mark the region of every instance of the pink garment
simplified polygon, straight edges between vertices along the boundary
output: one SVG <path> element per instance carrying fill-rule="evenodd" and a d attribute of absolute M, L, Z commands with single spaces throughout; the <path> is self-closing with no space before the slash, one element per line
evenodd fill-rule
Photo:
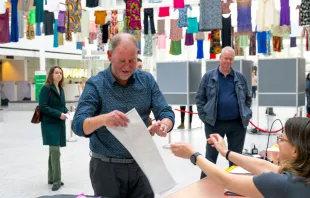
<path fill-rule="evenodd" d="M 9 25 L 9 11 L 8 8 L 4 14 L 0 14 L 0 28 L 1 26 L 0 33 L 0 43 L 9 43 L 10 41 L 9 28 L 10 30 Z"/>
<path fill-rule="evenodd" d="M 184 8 L 185 6 L 184 0 L 174 0 L 174 8 Z"/>
<path fill-rule="evenodd" d="M 166 36 L 167 38 L 166 34 L 160 34 L 162 35 L 157 35 L 158 39 L 158 49 L 165 49 L 166 47 Z"/>

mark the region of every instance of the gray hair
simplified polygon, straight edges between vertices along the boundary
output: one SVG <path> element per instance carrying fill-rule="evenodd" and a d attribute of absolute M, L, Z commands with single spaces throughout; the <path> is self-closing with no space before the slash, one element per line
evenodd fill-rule
<path fill-rule="evenodd" d="M 114 35 L 111 40 L 111 44 L 110 51 L 113 52 L 120 43 L 130 41 L 138 48 L 138 44 L 136 39 L 133 35 L 126 33 L 117 33 L 119 34 Z"/>
<path fill-rule="evenodd" d="M 227 46 L 223 48 L 221 52 L 221 54 L 222 54 L 227 51 L 233 52 L 235 57 L 235 51 L 232 47 L 228 46 Z"/>

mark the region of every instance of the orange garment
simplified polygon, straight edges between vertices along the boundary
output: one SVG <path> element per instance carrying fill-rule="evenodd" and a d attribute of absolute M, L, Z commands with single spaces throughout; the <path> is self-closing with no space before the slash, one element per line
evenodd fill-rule
<path fill-rule="evenodd" d="M 277 52 L 281 52 L 282 48 L 282 38 L 277 36 L 273 36 L 273 51 Z"/>
<path fill-rule="evenodd" d="M 106 11 L 95 11 L 94 16 L 96 17 L 95 20 L 95 24 L 99 25 L 103 25 L 106 24 L 105 19 L 107 15 Z"/>

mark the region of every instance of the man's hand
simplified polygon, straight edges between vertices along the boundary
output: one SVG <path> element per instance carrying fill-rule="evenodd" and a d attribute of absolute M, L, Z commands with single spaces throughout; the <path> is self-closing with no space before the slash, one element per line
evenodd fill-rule
<path fill-rule="evenodd" d="M 129 120 L 127 116 L 122 112 L 115 110 L 111 112 L 103 115 L 102 114 L 103 118 L 104 126 L 109 127 L 127 127 L 129 122 Z"/>
<path fill-rule="evenodd" d="M 150 126 L 148 128 L 149 131 L 152 136 L 156 133 L 157 135 L 162 137 L 166 137 L 168 130 L 168 126 L 164 123 L 161 121 L 157 121 L 157 122 Z"/>
<path fill-rule="evenodd" d="M 179 143 L 171 144 L 171 150 L 175 156 L 183 158 L 188 159 L 195 153 L 195 150 L 192 145 L 188 144 L 189 143 L 177 142 Z"/>

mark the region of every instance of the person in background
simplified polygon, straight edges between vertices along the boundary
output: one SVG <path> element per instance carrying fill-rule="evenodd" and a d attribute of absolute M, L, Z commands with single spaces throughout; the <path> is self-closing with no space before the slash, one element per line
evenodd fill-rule
<path fill-rule="evenodd" d="M 186 110 L 186 106 L 180 106 L 181 114 L 181 124 L 176 128 L 179 129 L 184 129 L 185 127 L 184 120 L 185 122 L 185 113 L 184 111 Z M 191 112 L 189 117 L 190 121 L 189 124 L 190 122 L 189 128 L 191 128 L 192 118 L 193 114 L 192 116 Z M 192 112 L 192 106 L 189 106 L 189 111 Z"/>
<path fill-rule="evenodd" d="M 227 134 L 228 145 L 229 149 L 240 154 L 242 152 L 246 134 L 246 129 L 252 116 L 251 106 L 252 100 L 246 79 L 243 74 L 235 70 L 231 67 L 234 61 L 235 53 L 234 49 L 228 46 L 222 49 L 220 59 L 220 64 L 218 68 L 208 71 L 203 77 L 197 92 L 196 99 L 198 114 L 201 120 L 205 125 L 205 132 L 206 138 L 209 138 L 210 134 L 219 133 L 223 138 Z M 218 155 L 217 150 L 209 144 L 206 144 L 206 158 L 213 163 L 216 163 Z M 200 178 L 207 177 L 203 171 Z M 229 162 L 230 166 L 234 163 Z"/>
<path fill-rule="evenodd" d="M 258 82 L 258 79 L 254 72 L 252 72 L 252 99 L 256 99 L 256 94 Z"/>
<path fill-rule="evenodd" d="M 226 148 L 224 139 L 218 134 L 211 134 L 206 141 L 213 147 L 224 157 L 253 174 L 254 175 L 240 175 L 228 173 L 217 166 L 204 157 L 189 144 L 185 143 L 177 143 L 171 145 L 171 150 L 175 156 L 187 159 L 191 159 L 191 162 L 196 165 L 204 172 L 215 182 L 219 185 L 233 192 L 246 197 L 269 197 L 304 198 L 309 197 L 310 191 L 310 120 L 307 118 L 296 117 L 288 119 L 284 128 L 284 132 L 277 137 L 277 142 L 279 146 L 279 156 L 280 166 L 276 165 L 265 160 L 247 156 L 232 151 Z"/>
<path fill-rule="evenodd" d="M 136 65 L 137 69 L 142 70 L 143 68 L 143 64 L 141 59 L 139 58 L 137 58 L 137 67 Z"/>
<path fill-rule="evenodd" d="M 79 97 L 81 96 L 84 90 L 86 81 L 87 81 L 87 78 L 86 77 L 82 77 L 81 79 L 81 83 L 77 85 L 79 86 L 78 87 Z"/>
<path fill-rule="evenodd" d="M 69 113 L 65 105 L 65 94 L 63 89 L 64 83 L 63 72 L 62 68 L 58 66 L 55 66 L 50 69 L 45 85 L 42 88 L 40 92 L 39 99 L 39 104 L 41 120 L 41 126 L 43 142 L 43 145 L 49 145 L 48 170 L 48 184 L 53 184 L 52 189 L 54 191 L 58 190 L 64 184 L 61 180 L 60 152 L 60 147 L 66 147 L 66 128 L 65 121 L 67 117 L 65 114 Z"/>
<path fill-rule="evenodd" d="M 114 35 L 111 41 L 111 47 L 108 53 L 108 58 L 111 63 L 108 68 L 91 77 L 86 83 L 85 90 L 86 94 L 82 94 L 72 123 L 72 130 L 79 136 L 88 137 L 90 141 L 91 159 L 89 168 L 91 181 L 95 196 L 116 197 L 153 198 L 154 194 L 147 178 L 135 160 L 129 152 L 113 135 L 106 127 L 128 127 L 129 119 L 125 113 L 135 108 L 146 125 L 151 111 L 152 111 L 157 121 L 147 128 L 151 135 L 157 134 L 159 136 L 166 137 L 167 133 L 172 130 L 174 123 L 174 114 L 171 108 L 167 103 L 154 78 L 150 73 L 136 69 L 137 65 L 138 45 L 137 41 L 132 35 L 125 33 L 119 33 Z"/>
<path fill-rule="evenodd" d="M 306 79 L 306 90 L 307 104 L 306 103 L 307 107 L 306 105 L 307 117 L 309 117 L 310 119 L 310 73 L 308 73 Z"/>
<path fill-rule="evenodd" d="M 266 114 L 272 116 L 276 116 L 276 115 L 273 110 L 273 107 L 267 107 L 265 113 Z"/>

